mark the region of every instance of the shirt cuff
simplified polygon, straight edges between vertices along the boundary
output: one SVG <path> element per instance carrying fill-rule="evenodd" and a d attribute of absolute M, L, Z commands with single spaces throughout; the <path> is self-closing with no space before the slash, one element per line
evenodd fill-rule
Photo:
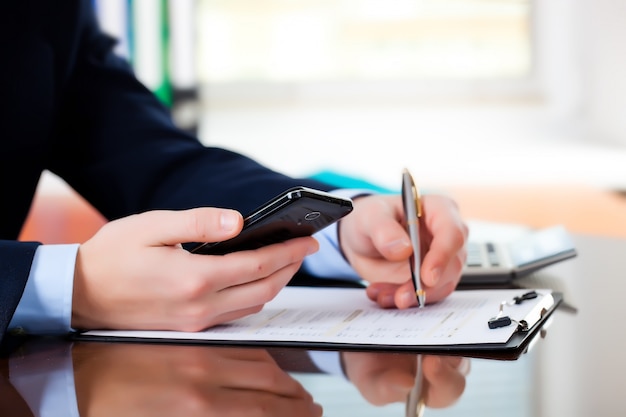
<path fill-rule="evenodd" d="M 71 314 L 75 263 L 79 244 L 65 244 L 61 245 L 41 245 L 36 250 L 27 284 L 9 327 L 10 329 L 19 328 L 27 333 L 36 334 L 59 334 L 71 331 Z"/>
<path fill-rule="evenodd" d="M 317 277 L 327 278 L 358 280 L 361 279 L 345 258 L 340 248 L 338 234 L 338 222 L 312 235 L 318 240 L 320 247 L 319 251 L 305 258 L 303 263 L 303 267 L 306 272 Z M 338 189 L 330 192 L 333 194 L 342 197 L 355 198 L 353 197 L 372 194 L 372 190 L 346 189 Z"/>
<path fill-rule="evenodd" d="M 324 373 L 332 375 L 338 375 L 345 376 L 341 362 L 341 352 L 337 351 L 317 351 L 313 350 L 308 352 L 310 358 L 317 368 Z"/>
<path fill-rule="evenodd" d="M 35 416 L 42 417 L 52 417 L 56 416 L 79 417 L 70 344 L 64 344 L 46 350 L 46 359 L 45 372 L 40 369 L 41 363 L 27 361 L 28 357 L 13 356 L 9 360 L 9 378 L 11 383 L 22 397 Z"/>

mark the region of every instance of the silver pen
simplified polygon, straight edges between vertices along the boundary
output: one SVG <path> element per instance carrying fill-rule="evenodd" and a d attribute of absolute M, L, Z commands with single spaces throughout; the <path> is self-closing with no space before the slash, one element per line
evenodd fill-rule
<path fill-rule="evenodd" d="M 422 354 L 417 355 L 416 373 L 414 385 L 409 393 L 406 404 L 405 417 L 423 417 L 425 406 L 425 392 L 426 390 L 422 367 Z"/>
<path fill-rule="evenodd" d="M 402 177 L 402 196 L 407 227 L 413 249 L 413 253 L 410 259 L 411 276 L 414 287 L 419 308 L 424 307 L 426 300 L 426 295 L 421 285 L 420 272 L 421 261 L 419 221 L 422 215 L 422 211 L 420 197 L 418 190 L 409 171 L 405 167 Z"/>

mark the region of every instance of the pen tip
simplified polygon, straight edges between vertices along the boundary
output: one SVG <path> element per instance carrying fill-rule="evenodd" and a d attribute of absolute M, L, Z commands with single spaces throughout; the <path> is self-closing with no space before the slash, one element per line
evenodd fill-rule
<path fill-rule="evenodd" d="M 416 294 L 418 302 L 418 307 L 421 308 L 425 306 L 425 300 L 426 296 L 425 291 L 420 289 L 416 291 Z"/>

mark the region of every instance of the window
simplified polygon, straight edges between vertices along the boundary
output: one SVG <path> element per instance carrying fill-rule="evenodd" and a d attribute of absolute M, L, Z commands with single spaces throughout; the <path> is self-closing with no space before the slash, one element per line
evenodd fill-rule
<path fill-rule="evenodd" d="M 440 80 L 455 81 L 506 80 L 513 81 L 528 78 L 532 71 L 532 49 L 530 19 L 530 2 L 521 0 L 212 0 L 198 0 L 199 75 L 202 82 L 214 84 L 247 82 L 274 83 L 424 81 Z"/>

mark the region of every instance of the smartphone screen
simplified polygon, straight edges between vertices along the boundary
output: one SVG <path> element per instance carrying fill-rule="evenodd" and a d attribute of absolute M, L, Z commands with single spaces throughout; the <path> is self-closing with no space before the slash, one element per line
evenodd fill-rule
<path fill-rule="evenodd" d="M 334 196 L 329 193 L 305 187 L 297 187 L 288 190 L 264 204 L 245 217 L 243 229 L 240 234 L 233 238 L 225 241 L 212 243 L 200 243 L 190 249 L 192 253 L 220 255 L 236 251 L 256 249 L 268 245 L 281 242 L 298 237 L 309 236 L 339 220 L 353 210 L 353 205 L 350 199 Z"/>

